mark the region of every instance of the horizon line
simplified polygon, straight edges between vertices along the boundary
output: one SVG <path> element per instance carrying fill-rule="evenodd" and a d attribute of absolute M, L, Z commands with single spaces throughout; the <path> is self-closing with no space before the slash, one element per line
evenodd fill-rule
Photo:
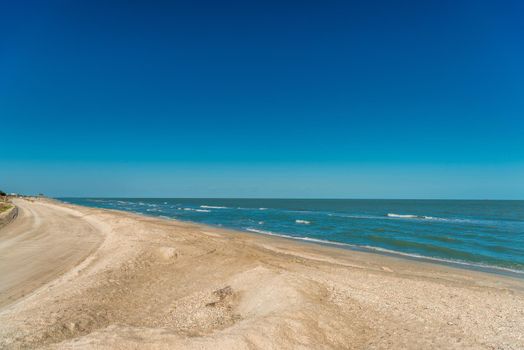
<path fill-rule="evenodd" d="M 493 199 L 485 198 L 487 199 L 463 198 L 344 198 L 322 197 L 318 198 L 310 197 L 256 197 L 146 197 L 124 196 L 49 196 L 48 198 L 58 199 L 63 198 L 82 198 L 105 199 L 202 199 L 221 200 L 225 199 L 250 200 L 324 200 L 407 200 L 447 201 L 524 201 L 524 199 L 509 199 L 497 198 Z"/>

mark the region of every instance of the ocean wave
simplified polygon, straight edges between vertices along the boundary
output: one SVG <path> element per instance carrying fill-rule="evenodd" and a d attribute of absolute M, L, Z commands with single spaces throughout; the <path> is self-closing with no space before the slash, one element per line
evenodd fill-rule
<path fill-rule="evenodd" d="M 216 209 L 228 209 L 228 207 L 222 206 L 213 206 L 205 205 L 201 205 L 200 208 Z"/>
<path fill-rule="evenodd" d="M 348 214 L 328 213 L 327 215 L 332 217 L 336 217 L 358 219 L 382 220 L 401 219 L 410 219 L 427 220 L 447 222 L 460 223 L 482 223 L 478 221 L 466 219 L 450 218 L 444 218 L 429 216 L 422 216 L 411 214 L 402 214 L 388 213 L 384 216 L 366 215 L 352 214 Z"/>
<path fill-rule="evenodd" d="M 307 237 L 294 236 L 276 233 L 269 231 L 250 228 L 246 228 L 247 231 L 290 239 L 317 243 L 338 246 L 342 246 L 359 250 L 370 251 L 416 259 L 462 266 L 480 269 L 489 269 L 499 271 L 508 272 L 520 275 L 524 275 L 524 271 L 507 267 L 498 266 L 479 263 L 473 263 L 460 260 L 449 259 L 420 255 L 421 254 L 408 253 L 367 245 L 359 245 L 339 242 Z"/>
<path fill-rule="evenodd" d="M 387 217 L 396 218 L 413 219 L 430 220 L 439 221 L 460 222 L 470 222 L 470 220 L 462 219 L 458 219 L 444 218 L 429 216 L 422 215 L 406 214 L 401 214 L 389 213 L 388 212 Z"/>
<path fill-rule="evenodd" d="M 461 220 L 459 219 L 451 219 L 441 218 L 429 216 L 422 216 L 411 214 L 402 214 L 388 213 L 384 216 L 367 215 L 351 214 L 328 213 L 327 215 L 333 217 L 351 218 L 358 219 L 385 219 L 392 218 L 415 219 L 437 220 L 446 221 L 450 221 Z M 465 221 L 467 220 L 462 220 Z"/>
<path fill-rule="evenodd" d="M 310 221 L 298 219 L 294 221 L 298 224 L 302 224 L 309 225 L 310 223 Z"/>
<path fill-rule="evenodd" d="M 357 247 L 357 245 L 346 243 L 325 240 L 308 237 L 294 236 L 276 233 L 269 231 L 252 228 L 247 228 L 244 230 L 251 232 L 258 233 L 266 235 L 274 236 L 291 239 L 319 243 L 332 245 L 352 247 Z"/>
<path fill-rule="evenodd" d="M 282 235 L 278 234 L 268 231 L 252 228 L 246 228 L 246 230 L 251 232 L 263 234 L 275 236 L 287 237 L 291 237 L 290 236 Z"/>
<path fill-rule="evenodd" d="M 203 209 L 187 208 L 180 208 L 179 210 L 189 211 L 200 212 L 207 212 L 205 213 L 211 212 L 211 210 Z"/>
<path fill-rule="evenodd" d="M 485 220 L 478 220 L 458 218 L 445 218 L 430 216 L 422 215 L 406 214 L 402 214 L 388 213 L 386 216 L 390 218 L 411 219 L 437 221 L 455 223 L 462 223 L 479 224 L 484 225 L 489 224 L 493 224 L 493 221 Z"/>
<path fill-rule="evenodd" d="M 97 199 L 86 199 L 86 201 L 91 202 L 99 203 L 103 203 L 107 201 L 103 200 Z"/>
<path fill-rule="evenodd" d="M 523 270 L 514 269 L 500 266 L 497 266 L 479 263 L 473 263 L 460 260 L 448 259 L 429 256 L 419 255 L 421 254 L 408 253 L 372 246 L 364 245 L 359 247 L 370 250 L 384 253 L 418 259 L 444 263 L 453 264 L 476 268 L 485 269 L 490 269 L 515 273 L 520 275 L 524 274 Z"/>
<path fill-rule="evenodd" d="M 423 217 L 415 215 L 409 214 L 400 214 L 388 213 L 387 215 L 388 217 L 403 218 L 423 218 Z"/>
<path fill-rule="evenodd" d="M 442 221 L 446 222 L 461 223 L 484 224 L 488 224 L 492 221 L 484 220 L 475 220 L 469 219 L 449 218 L 444 218 L 428 216 L 423 216 L 422 218 L 426 220 Z"/>
<path fill-rule="evenodd" d="M 354 214 L 356 215 L 346 214 L 333 213 L 329 213 L 326 215 L 333 217 L 349 218 L 360 219 L 383 219 L 381 220 L 387 219 L 387 217 L 381 216 L 366 215 L 362 215 Z"/>
<path fill-rule="evenodd" d="M 258 208 L 242 207 L 238 207 L 235 209 L 242 210 L 258 210 L 263 211 L 268 210 L 268 208 L 262 207 Z"/>

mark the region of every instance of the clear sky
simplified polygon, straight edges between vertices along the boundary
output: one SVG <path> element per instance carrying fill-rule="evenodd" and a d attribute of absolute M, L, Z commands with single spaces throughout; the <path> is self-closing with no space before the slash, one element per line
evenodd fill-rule
<path fill-rule="evenodd" d="M 0 189 L 25 193 L 40 192 L 55 196 L 272 197 L 413 198 L 524 198 L 524 3 L 520 1 L 186 1 L 0 1 Z"/>

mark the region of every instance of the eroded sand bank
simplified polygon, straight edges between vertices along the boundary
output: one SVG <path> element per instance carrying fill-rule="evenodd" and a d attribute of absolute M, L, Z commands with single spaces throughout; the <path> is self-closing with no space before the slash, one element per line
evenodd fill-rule
<path fill-rule="evenodd" d="M 370 254 L 343 250 L 185 223 L 144 217 L 128 213 L 66 205 L 47 201 L 32 202 L 17 200 L 22 215 L 0 231 L 0 321 L 0 348 L 139 348 L 240 349 L 321 348 L 458 348 L 515 349 L 524 348 L 524 281 L 505 277 Z"/>

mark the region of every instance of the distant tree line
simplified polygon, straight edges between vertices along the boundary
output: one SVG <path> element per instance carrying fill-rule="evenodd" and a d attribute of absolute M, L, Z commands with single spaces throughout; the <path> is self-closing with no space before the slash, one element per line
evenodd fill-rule
<path fill-rule="evenodd" d="M 6 196 L 6 193 L 1 190 L 0 191 L 0 196 Z"/>

